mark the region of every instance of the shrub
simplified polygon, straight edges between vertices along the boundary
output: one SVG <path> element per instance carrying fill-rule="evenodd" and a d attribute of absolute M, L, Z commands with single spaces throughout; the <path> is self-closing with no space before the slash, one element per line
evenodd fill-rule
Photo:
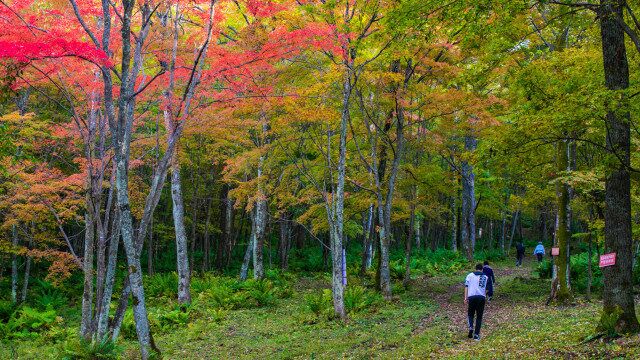
<path fill-rule="evenodd" d="M 145 283 L 145 290 L 146 294 L 150 297 L 175 297 L 177 292 L 178 286 L 178 278 L 175 272 L 169 273 L 162 273 L 147 277 L 146 276 Z"/>
<path fill-rule="evenodd" d="M 617 323 L 623 313 L 623 311 L 618 305 L 614 310 L 608 313 L 603 313 L 598 326 L 598 331 L 604 333 L 606 337 L 611 338 L 618 337 L 619 334 L 616 328 Z"/>
<path fill-rule="evenodd" d="M 247 291 L 249 298 L 253 300 L 258 307 L 265 306 L 269 306 L 274 304 L 276 299 L 276 292 L 272 282 L 269 280 L 249 280 L 245 282 L 245 288 Z"/>
<path fill-rule="evenodd" d="M 390 275 L 392 279 L 399 280 L 404 278 L 405 272 L 405 266 L 403 261 L 398 260 L 394 260 L 389 263 Z"/>
<path fill-rule="evenodd" d="M 13 315 L 5 326 L 5 335 L 12 338 L 32 338 L 37 337 L 37 334 L 48 329 L 58 320 L 55 310 L 51 309 L 41 311 L 25 306 L 13 314 Z"/>
<path fill-rule="evenodd" d="M 234 291 L 230 287 L 224 286 L 218 286 L 209 289 L 205 294 L 207 299 L 210 300 L 214 307 L 219 308 L 226 309 L 230 309 L 234 307 L 234 302 L 233 295 Z"/>
<path fill-rule="evenodd" d="M 306 294 L 304 298 L 306 306 L 310 311 L 319 316 L 319 315 L 331 312 L 332 302 L 331 290 L 326 289 L 321 292 L 317 292 Z"/>
<path fill-rule="evenodd" d="M 189 323 L 190 308 L 182 306 L 169 311 L 161 311 L 156 314 L 158 326 L 163 330 L 166 330 L 176 325 L 183 325 Z"/>
<path fill-rule="evenodd" d="M 122 349 L 115 344 L 107 335 L 101 340 L 88 340 L 76 337 L 66 341 L 63 345 L 61 353 L 63 359 L 76 360 L 113 359 L 118 359 Z"/>
<path fill-rule="evenodd" d="M 357 313 L 367 309 L 381 301 L 380 295 L 374 292 L 368 290 L 361 286 L 351 286 L 346 289 L 344 296 L 344 300 L 345 308 L 348 313 Z"/>
<path fill-rule="evenodd" d="M 219 308 L 215 308 L 210 311 L 211 320 L 217 323 L 221 322 L 226 318 L 227 314 L 227 310 Z"/>
<path fill-rule="evenodd" d="M 475 260 L 482 261 L 486 260 L 494 262 L 497 261 L 504 260 L 506 257 L 504 253 L 499 249 L 493 249 L 489 250 L 485 250 L 481 251 L 475 253 L 474 258 Z"/>
<path fill-rule="evenodd" d="M 587 287 L 588 277 L 588 253 L 580 253 L 582 254 L 572 255 L 570 259 L 571 269 L 570 273 L 572 289 L 578 292 L 585 292 Z M 602 273 L 598 265 L 597 255 L 594 254 L 592 261 L 592 290 L 596 290 L 601 289 L 603 285 L 602 280 Z M 552 277 L 552 262 L 548 259 L 544 259 L 538 266 L 536 270 L 540 278 L 548 279 Z"/>
<path fill-rule="evenodd" d="M 11 301 L 1 300 L 0 301 L 0 323 L 7 322 L 10 318 L 11 316 L 14 312 L 16 308 L 15 303 L 14 305 Z"/>
<path fill-rule="evenodd" d="M 33 302 L 38 308 L 43 309 L 55 309 L 63 307 L 67 304 L 67 300 L 63 293 L 56 289 L 51 290 L 42 290 L 38 295 L 34 297 Z"/>

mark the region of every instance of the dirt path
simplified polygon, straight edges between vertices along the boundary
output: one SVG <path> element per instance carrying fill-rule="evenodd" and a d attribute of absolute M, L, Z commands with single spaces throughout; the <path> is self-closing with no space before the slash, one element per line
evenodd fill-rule
<path fill-rule="evenodd" d="M 431 292 L 430 296 L 438 305 L 439 309 L 421 320 L 412 333 L 419 334 L 437 322 L 443 325 L 446 330 L 454 335 L 455 348 L 442 349 L 442 351 L 431 355 L 436 357 L 448 353 L 454 352 L 458 353 L 472 347 L 475 342 L 467 340 L 467 326 L 466 306 L 463 302 L 463 296 L 464 286 L 462 281 L 446 286 L 433 283 L 439 281 L 433 278 L 425 278 L 417 280 L 423 283 L 419 285 L 425 288 L 425 293 L 430 288 L 439 287 L 441 291 Z M 497 280 L 494 299 L 485 306 L 481 335 L 485 337 L 490 335 L 493 331 L 499 330 L 502 324 L 512 321 L 514 317 L 518 316 L 518 306 L 522 306 L 515 303 L 506 296 L 500 296 L 500 283 L 516 278 L 528 279 L 532 277 L 532 266 L 528 263 L 520 267 L 494 267 Z M 527 304 L 531 307 L 542 307 L 542 304 Z M 460 279 L 465 276 L 461 274 Z"/>

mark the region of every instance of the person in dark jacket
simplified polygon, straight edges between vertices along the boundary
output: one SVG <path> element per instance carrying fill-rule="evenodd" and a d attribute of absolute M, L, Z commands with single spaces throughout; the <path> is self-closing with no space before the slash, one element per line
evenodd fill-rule
<path fill-rule="evenodd" d="M 482 270 L 485 276 L 486 275 L 487 276 L 487 280 L 486 295 L 487 302 L 490 301 L 493 296 L 494 292 L 494 286 L 496 282 L 494 273 L 493 269 L 489 266 L 489 261 L 484 261 L 484 265 Z"/>
<path fill-rule="evenodd" d="M 521 266 L 522 264 L 525 252 L 525 249 L 523 244 L 521 241 L 516 244 L 516 255 L 517 257 L 516 262 L 516 266 Z"/>

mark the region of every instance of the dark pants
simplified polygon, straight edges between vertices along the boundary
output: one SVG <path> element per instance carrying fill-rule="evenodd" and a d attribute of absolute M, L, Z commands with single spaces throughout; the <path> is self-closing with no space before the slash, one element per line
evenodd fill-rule
<path fill-rule="evenodd" d="M 517 254 L 516 266 L 521 266 L 523 262 L 524 254 Z"/>
<path fill-rule="evenodd" d="M 543 258 L 543 254 L 537 253 L 539 254 L 536 254 L 538 262 L 542 262 Z"/>
<path fill-rule="evenodd" d="M 481 296 L 472 296 L 468 298 L 468 317 L 469 331 L 474 330 L 475 335 L 479 335 L 481 327 L 483 314 L 485 305 L 485 297 Z M 474 316 L 475 318 L 475 328 L 474 325 Z"/>

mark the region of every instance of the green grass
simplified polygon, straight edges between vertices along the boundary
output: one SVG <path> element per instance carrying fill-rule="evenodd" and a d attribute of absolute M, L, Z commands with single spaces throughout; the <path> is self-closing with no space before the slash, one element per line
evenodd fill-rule
<path fill-rule="evenodd" d="M 236 285 L 233 279 L 208 276 L 207 285 L 194 292 L 194 302 L 188 310 L 188 315 L 173 321 L 173 315 L 181 315 L 175 307 L 175 301 L 166 295 L 164 278 L 157 281 L 157 298 L 150 299 L 150 313 L 166 322 L 155 327 L 154 338 L 166 359 L 324 359 L 347 358 L 361 359 L 376 358 L 387 359 L 410 358 L 494 359 L 637 358 L 640 354 L 640 341 L 637 336 L 608 342 L 595 341 L 583 345 L 583 340 L 594 333 L 600 307 L 599 301 L 561 308 L 543 306 L 550 280 L 536 278 L 523 268 L 501 277 L 501 264 L 496 264 L 499 285 L 496 289 L 496 300 L 487 307 L 488 318 L 483 331 L 483 339 L 478 343 L 467 340 L 463 325 L 451 320 L 464 313 L 460 291 L 465 272 L 434 277 L 427 275 L 417 278 L 412 285 L 391 302 L 369 301 L 371 289 L 367 280 L 350 279 L 350 286 L 354 286 L 358 309 L 350 314 L 350 319 L 344 323 L 310 310 L 307 299 L 314 294 L 321 294 L 329 285 L 327 276 L 293 277 L 289 274 L 273 276 L 270 284 Z M 32 340 L 0 340 L 0 359 L 60 359 L 70 341 L 77 333 L 77 319 L 66 319 Z M 243 294 L 253 293 L 258 299 L 269 298 L 266 305 L 249 297 L 252 307 L 222 306 L 212 300 L 211 289 L 214 285 Z M 139 355 L 135 339 L 119 339 L 120 358 L 136 359 Z M 445 302 L 446 308 L 441 308 L 438 302 Z"/>

